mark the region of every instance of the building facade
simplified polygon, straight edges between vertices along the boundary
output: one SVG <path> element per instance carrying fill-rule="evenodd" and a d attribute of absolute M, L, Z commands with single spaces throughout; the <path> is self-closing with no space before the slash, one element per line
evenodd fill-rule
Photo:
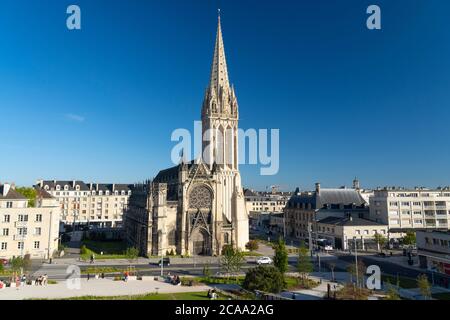
<path fill-rule="evenodd" d="M 374 196 L 370 198 L 370 219 L 374 221 L 388 225 L 390 238 L 398 238 L 404 235 L 405 232 L 411 230 L 449 230 L 450 210 L 450 188 L 430 190 L 422 188 L 411 189 L 393 188 L 386 188 L 374 191 Z"/>
<path fill-rule="evenodd" d="M 54 197 L 58 201 L 60 208 L 60 221 L 66 225 L 89 225 L 101 227 L 118 227 L 122 225 L 123 214 L 127 207 L 129 198 L 131 194 L 131 185 L 123 184 L 110 184 L 88 183 L 77 180 L 69 181 L 47 180 L 39 180 L 36 184 L 37 187 L 41 188 Z"/>
<path fill-rule="evenodd" d="M 418 253 L 420 267 L 450 276 L 450 231 L 416 231 L 417 255 Z"/>
<path fill-rule="evenodd" d="M 277 212 L 275 213 L 283 212 L 286 205 L 288 201 L 293 194 L 289 192 L 260 192 L 247 189 L 244 191 L 247 212 Z"/>
<path fill-rule="evenodd" d="M 317 222 L 328 217 L 336 217 L 341 218 L 350 217 L 365 218 L 369 213 L 368 205 L 361 195 L 359 191 L 355 189 L 339 188 L 341 189 L 330 189 L 322 188 L 318 182 L 314 191 L 298 192 L 291 197 L 286 206 L 285 211 L 286 237 L 288 237 L 305 240 L 309 239 L 310 233 L 316 234 L 317 230 Z"/>
<path fill-rule="evenodd" d="M 6 183 L 0 186 L 0 258 L 7 259 L 14 257 L 29 255 L 33 259 L 49 259 L 58 248 L 59 222 L 60 207 L 55 198 L 43 190 L 37 190 L 37 195 L 34 208 L 29 206 L 29 200 L 24 196 L 16 191 L 14 186 Z"/>
<path fill-rule="evenodd" d="M 215 47 L 209 85 L 206 91 L 201 112 L 203 137 L 202 146 L 202 156 L 193 161 L 185 161 L 183 156 L 179 165 L 160 171 L 154 179 L 136 187 L 126 214 L 125 227 L 130 245 L 137 246 L 145 255 L 160 255 L 172 251 L 184 255 L 220 255 L 223 244 L 231 244 L 244 250 L 249 238 L 248 218 L 238 164 L 238 105 L 234 89 L 229 82 L 220 20 L 219 16 Z"/>
<path fill-rule="evenodd" d="M 336 249 L 345 250 L 356 247 L 359 249 L 364 250 L 369 248 L 374 249 L 378 249 L 374 236 L 377 234 L 381 234 L 386 238 L 388 230 L 388 226 L 369 220 L 357 217 L 349 216 L 347 217 L 328 217 L 317 222 L 317 232 L 318 238 L 328 240 L 331 245 Z"/>

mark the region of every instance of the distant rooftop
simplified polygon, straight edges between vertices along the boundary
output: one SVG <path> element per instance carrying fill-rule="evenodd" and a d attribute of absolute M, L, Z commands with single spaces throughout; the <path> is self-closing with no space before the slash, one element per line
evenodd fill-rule
<path fill-rule="evenodd" d="M 318 223 L 334 225 L 339 226 L 380 226 L 384 224 L 382 224 L 369 220 L 356 217 L 344 217 L 346 218 L 338 217 L 328 217 L 318 221 Z"/>

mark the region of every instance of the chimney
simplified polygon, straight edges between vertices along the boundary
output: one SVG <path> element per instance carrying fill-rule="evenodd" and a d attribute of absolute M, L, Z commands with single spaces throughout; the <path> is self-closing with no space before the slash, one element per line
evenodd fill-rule
<path fill-rule="evenodd" d="M 112 192 L 115 192 L 115 184 L 112 184 Z"/>
<path fill-rule="evenodd" d="M 12 186 L 8 183 L 4 183 L 3 188 L 3 196 L 6 196 L 8 193 L 11 187 Z"/>
<path fill-rule="evenodd" d="M 316 192 L 320 192 L 320 183 L 319 182 L 315 184 L 315 190 Z"/>
<path fill-rule="evenodd" d="M 74 188 L 75 190 L 76 182 L 74 179 L 72 182 L 72 188 Z"/>

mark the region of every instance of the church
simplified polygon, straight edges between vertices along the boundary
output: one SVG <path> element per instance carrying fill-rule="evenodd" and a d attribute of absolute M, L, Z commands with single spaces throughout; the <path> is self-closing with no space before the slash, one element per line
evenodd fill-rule
<path fill-rule="evenodd" d="M 244 251 L 249 238 L 248 214 L 246 207 L 238 164 L 238 104 L 234 89 L 229 82 L 220 18 L 219 15 L 216 39 L 209 83 L 205 94 L 201 113 L 203 137 L 202 146 L 202 156 L 195 160 L 188 162 L 182 160 L 177 166 L 160 171 L 154 179 L 134 186 L 124 218 L 124 227 L 129 245 L 138 248 L 141 255 L 150 256 L 171 254 L 186 255 L 220 255 L 223 245 L 230 244 Z"/>

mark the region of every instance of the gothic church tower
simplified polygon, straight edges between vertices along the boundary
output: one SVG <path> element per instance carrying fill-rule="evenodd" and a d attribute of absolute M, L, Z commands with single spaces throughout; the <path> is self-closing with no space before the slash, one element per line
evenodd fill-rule
<path fill-rule="evenodd" d="M 238 165 L 238 105 L 234 87 L 230 86 L 221 27 L 220 15 L 219 14 L 216 40 L 209 84 L 205 94 L 202 110 L 203 145 L 203 159 L 210 169 L 216 171 L 218 187 L 216 197 L 218 213 L 223 215 L 223 219 L 231 223 L 233 229 L 232 234 L 233 243 L 243 250 L 248 240 L 249 228 L 244 196 Z"/>

